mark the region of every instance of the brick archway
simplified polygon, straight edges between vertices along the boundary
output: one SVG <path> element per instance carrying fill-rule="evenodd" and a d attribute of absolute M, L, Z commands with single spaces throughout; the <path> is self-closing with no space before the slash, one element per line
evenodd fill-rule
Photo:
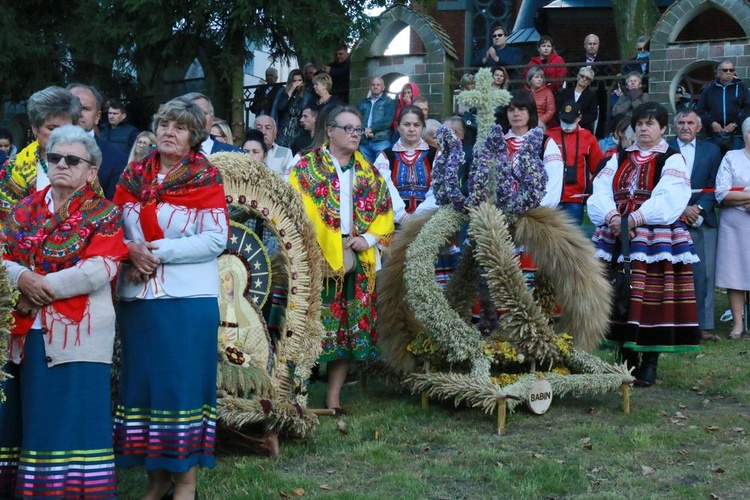
<path fill-rule="evenodd" d="M 719 62 L 724 59 L 733 61 L 736 65 L 738 78 L 747 79 L 750 74 L 750 46 L 747 41 L 750 36 L 750 6 L 747 1 L 735 0 L 677 0 L 662 16 L 653 31 L 650 42 L 650 64 L 649 93 L 656 102 L 670 103 L 671 110 L 674 111 L 674 92 L 681 78 L 698 66 Z M 743 38 L 722 39 L 714 35 L 706 40 L 676 42 L 678 36 L 689 22 L 710 9 L 720 10 L 735 19 L 745 33 Z M 714 26 L 706 26 L 707 32 L 720 35 Z"/>
<path fill-rule="evenodd" d="M 365 97 L 369 88 L 369 79 L 374 76 L 382 76 L 389 73 L 398 73 L 410 76 L 410 81 L 418 85 L 422 94 L 429 99 L 431 116 L 443 116 L 450 112 L 452 105 L 451 80 L 452 70 L 458 57 L 448 35 L 440 25 L 432 18 L 402 5 L 395 5 L 381 14 L 371 35 L 360 40 L 351 55 L 350 103 L 355 103 Z M 425 48 L 425 53 L 385 56 L 384 52 L 394 37 L 406 27 L 410 27 L 420 38 Z"/>

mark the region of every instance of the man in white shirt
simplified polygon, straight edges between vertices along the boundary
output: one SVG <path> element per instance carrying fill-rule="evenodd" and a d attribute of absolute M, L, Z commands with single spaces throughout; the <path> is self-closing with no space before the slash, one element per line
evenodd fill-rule
<path fill-rule="evenodd" d="M 718 222 L 715 212 L 716 198 L 713 192 L 693 193 L 682 215 L 686 222 L 697 254 L 701 261 L 693 264 L 693 269 L 698 316 L 698 323 L 703 341 L 718 339 L 712 332 L 714 328 L 714 293 L 715 265 L 718 230 Z M 681 152 L 691 173 L 691 185 L 692 189 L 714 188 L 718 169 L 722 158 L 720 148 L 714 144 L 695 139 L 701 129 L 701 119 L 694 109 L 683 109 L 674 115 L 674 128 L 678 138 L 667 141 L 670 147 Z"/>
<path fill-rule="evenodd" d="M 275 120 L 271 116 L 263 115 L 256 118 L 253 128 L 262 132 L 266 146 L 268 147 L 268 152 L 266 160 L 266 165 L 278 175 L 283 176 L 293 157 L 291 150 L 285 147 L 280 146 L 275 143 L 275 139 L 277 134 L 277 128 Z"/>

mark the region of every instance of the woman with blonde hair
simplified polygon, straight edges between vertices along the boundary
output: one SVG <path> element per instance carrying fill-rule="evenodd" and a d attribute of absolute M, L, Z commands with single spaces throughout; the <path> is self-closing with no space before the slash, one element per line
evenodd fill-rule
<path fill-rule="evenodd" d="M 214 121 L 210 133 L 217 141 L 227 144 L 233 145 L 233 134 L 231 128 L 226 120 L 220 118 L 214 117 Z"/>
<path fill-rule="evenodd" d="M 144 131 L 139 133 L 131 149 L 128 160 L 128 164 L 134 161 L 143 159 L 156 145 L 156 138 L 154 134 L 148 131 Z"/>

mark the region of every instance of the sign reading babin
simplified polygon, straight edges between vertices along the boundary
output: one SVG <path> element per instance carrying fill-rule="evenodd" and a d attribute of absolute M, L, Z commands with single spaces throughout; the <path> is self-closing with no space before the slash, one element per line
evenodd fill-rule
<path fill-rule="evenodd" d="M 534 413 L 540 415 L 545 413 L 550 407 L 552 400 L 552 389 L 549 381 L 542 379 L 538 379 L 533 382 L 527 402 L 529 409 Z"/>

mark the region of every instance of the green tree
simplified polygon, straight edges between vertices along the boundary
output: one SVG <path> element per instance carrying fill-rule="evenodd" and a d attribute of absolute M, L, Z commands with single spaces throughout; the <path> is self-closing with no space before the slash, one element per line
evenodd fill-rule
<path fill-rule="evenodd" d="M 638 37 L 642 35 L 650 35 L 659 19 L 660 15 L 655 0 L 612 0 L 612 7 L 619 45 L 621 58 L 625 59 L 633 57 L 635 44 Z"/>
<path fill-rule="evenodd" d="M 144 114 L 167 96 L 157 95 L 157 89 L 182 77 L 166 73 L 165 68 L 186 67 L 198 56 L 207 75 L 213 75 L 214 98 L 221 109 L 232 108 L 232 121 L 238 130 L 242 125 L 243 64 L 250 58 L 254 47 L 266 46 L 277 61 L 296 57 L 300 62 L 311 60 L 321 64 L 331 60 L 336 45 L 353 42 L 373 21 L 366 13 L 370 8 L 390 6 L 395 0 L 72 0 L 64 2 L 1 0 L 3 14 L 0 18 L 0 88 L 5 98 L 20 99 L 45 86 L 78 80 L 97 85 L 106 93 L 134 102 L 146 95 Z"/>

